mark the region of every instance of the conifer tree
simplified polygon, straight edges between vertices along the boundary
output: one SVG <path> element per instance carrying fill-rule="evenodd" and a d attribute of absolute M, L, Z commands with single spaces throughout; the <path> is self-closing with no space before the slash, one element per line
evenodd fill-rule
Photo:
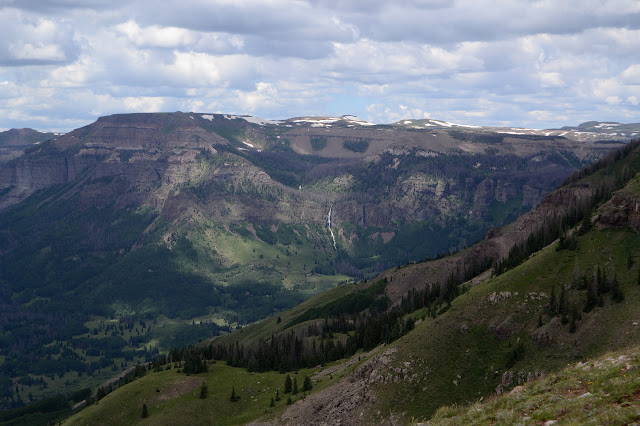
<path fill-rule="evenodd" d="M 275 402 L 276 401 L 280 401 L 281 399 L 279 394 L 279 390 L 276 390 Z"/>
<path fill-rule="evenodd" d="M 597 281 L 591 280 L 587 285 L 587 299 L 585 305 L 583 309 L 584 312 L 589 312 L 599 304 L 601 299 L 598 293 Z"/>
<path fill-rule="evenodd" d="M 147 418 L 149 416 L 148 409 L 146 403 L 143 403 L 141 417 L 143 418 Z"/>
<path fill-rule="evenodd" d="M 621 303 L 624 299 L 624 294 L 621 289 L 619 283 L 617 279 L 617 275 L 614 275 L 614 279 L 613 280 L 611 289 L 612 295 L 612 300 L 617 303 Z"/>
<path fill-rule="evenodd" d="M 557 312 L 557 304 L 555 290 L 555 286 L 554 286 L 551 291 L 548 309 L 548 312 L 551 317 L 555 316 Z"/>
<path fill-rule="evenodd" d="M 292 382 L 291 377 L 287 374 L 284 385 L 284 394 L 291 393 L 292 389 Z"/>
<path fill-rule="evenodd" d="M 293 383 L 293 388 L 292 392 L 294 395 L 298 393 L 298 387 L 297 378 L 294 378 Z"/>
<path fill-rule="evenodd" d="M 272 397 L 271 396 L 270 407 L 274 407 L 275 405 L 274 398 Z"/>
<path fill-rule="evenodd" d="M 200 399 L 204 399 L 207 398 L 208 394 L 208 388 L 205 382 L 203 380 L 203 382 L 200 389 Z"/>
<path fill-rule="evenodd" d="M 309 376 L 305 376 L 305 377 L 302 390 L 304 391 L 302 392 L 306 392 L 311 390 L 313 386 L 311 380 Z"/>
<path fill-rule="evenodd" d="M 564 325 L 568 323 L 569 321 L 567 315 L 568 311 L 567 304 L 567 296 L 564 284 L 560 286 L 559 308 L 559 312 L 561 315 L 561 323 Z"/>
<path fill-rule="evenodd" d="M 579 318 L 579 314 L 575 304 L 572 306 L 571 313 L 571 321 L 569 329 L 570 334 L 571 333 L 575 333 L 577 326 L 576 322 Z"/>
<path fill-rule="evenodd" d="M 234 386 L 233 388 L 232 386 L 232 391 L 230 399 L 231 402 L 235 402 L 239 400 L 240 398 L 240 397 L 236 395 Z"/>

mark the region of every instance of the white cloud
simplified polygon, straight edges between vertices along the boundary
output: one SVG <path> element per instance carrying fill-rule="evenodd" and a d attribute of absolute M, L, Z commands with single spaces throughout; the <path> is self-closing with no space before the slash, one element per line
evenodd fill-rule
<path fill-rule="evenodd" d="M 539 74 L 540 81 L 542 87 L 557 87 L 562 86 L 565 84 L 562 78 L 560 73 L 556 72 L 543 72 Z"/>
<path fill-rule="evenodd" d="M 138 46 L 143 46 L 172 48 L 186 46 L 193 43 L 197 40 L 197 36 L 191 31 L 180 28 L 172 27 L 161 27 L 154 25 L 143 29 L 139 27 L 135 21 L 130 20 L 126 22 L 118 25 L 117 24 L 116 29 L 127 36 L 132 43 Z"/>
<path fill-rule="evenodd" d="M 272 107 L 277 104 L 278 91 L 271 84 L 263 82 L 257 83 L 254 91 L 248 92 L 236 91 L 239 106 L 243 109 L 253 112 L 260 108 L 265 108 Z"/>
<path fill-rule="evenodd" d="M 633 64 L 623 71 L 621 75 L 623 81 L 627 84 L 640 84 L 640 64 Z"/>
<path fill-rule="evenodd" d="M 431 118 L 431 114 L 429 112 L 425 111 L 418 107 L 412 107 L 400 104 L 392 106 L 388 106 L 381 104 L 371 104 L 366 107 L 367 120 L 371 122 L 382 123 L 387 123 L 396 122 L 405 119 L 422 119 Z"/>
<path fill-rule="evenodd" d="M 13 9 L 0 9 L 0 58 L 0 66 L 44 65 L 54 63 L 68 62 L 74 59 L 78 48 L 73 38 L 73 32 L 68 23 L 41 17 L 27 16 L 21 12 Z"/>
<path fill-rule="evenodd" d="M 616 105 L 620 104 L 621 100 L 618 96 L 607 96 L 606 99 L 605 98 L 607 104 L 612 105 Z"/>

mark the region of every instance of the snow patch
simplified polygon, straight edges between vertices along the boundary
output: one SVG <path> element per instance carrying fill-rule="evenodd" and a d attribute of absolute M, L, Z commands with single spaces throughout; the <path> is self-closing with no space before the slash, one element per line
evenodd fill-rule
<path fill-rule="evenodd" d="M 412 124 L 412 121 L 408 120 L 406 120 L 402 122 L 404 123 L 402 124 Z"/>
<path fill-rule="evenodd" d="M 348 115 L 340 117 L 309 117 L 299 118 L 291 121 L 297 124 L 304 123 L 310 123 L 314 127 L 322 127 L 327 126 L 328 128 L 330 124 L 334 124 L 340 121 L 347 121 L 345 122 L 355 125 L 368 126 L 372 126 L 376 124 L 357 118 L 359 117 Z"/>
<path fill-rule="evenodd" d="M 350 115 L 346 115 L 342 117 L 341 118 L 351 123 L 366 126 L 372 126 L 376 123 L 372 123 L 358 118 L 358 117 Z"/>
<path fill-rule="evenodd" d="M 278 125 L 282 123 L 282 121 L 276 120 L 271 120 L 245 115 L 224 115 L 224 118 L 229 120 L 238 119 L 242 119 L 250 123 L 260 125 L 262 126 L 267 125 Z"/>
<path fill-rule="evenodd" d="M 210 121 L 213 121 L 214 116 L 212 115 L 203 114 L 201 117 L 204 119 L 206 119 Z"/>
<path fill-rule="evenodd" d="M 440 125 L 446 127 L 450 127 L 454 126 L 450 123 L 444 121 L 434 120 L 430 120 L 434 123 L 436 123 L 436 125 Z"/>
<path fill-rule="evenodd" d="M 304 123 L 321 124 L 321 125 L 333 123 L 339 121 L 339 118 L 325 118 L 319 119 L 305 118 L 303 119 L 291 120 L 295 123 Z"/>
<path fill-rule="evenodd" d="M 480 128 L 483 126 L 473 125 L 458 124 L 454 123 L 447 123 L 453 126 L 459 127 L 472 128 Z"/>

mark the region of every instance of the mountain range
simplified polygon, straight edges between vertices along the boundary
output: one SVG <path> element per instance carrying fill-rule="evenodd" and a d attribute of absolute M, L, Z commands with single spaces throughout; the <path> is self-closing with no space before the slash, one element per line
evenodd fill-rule
<path fill-rule="evenodd" d="M 482 128 L 433 120 L 405 120 L 389 125 L 375 125 L 353 117 L 301 117 L 277 121 L 245 116 L 177 112 L 165 114 L 130 114 L 105 117 L 83 128 L 35 142 L 12 142 L 25 152 L 0 166 L 0 259 L 2 390 L 5 407 L 34 393 L 38 397 L 95 385 L 131 363 L 153 360 L 158 354 L 275 314 L 272 319 L 242 330 L 240 342 L 251 344 L 252 329 L 262 336 L 299 327 L 335 311 L 318 309 L 318 300 L 365 300 L 389 307 L 401 306 L 414 288 L 423 290 L 427 282 L 443 288 L 437 304 L 410 317 L 416 322 L 442 310 L 434 322 L 459 302 L 451 303 L 467 280 L 485 281 L 489 267 L 499 272 L 509 270 L 519 257 L 512 250 L 543 244 L 529 239 L 561 216 L 577 218 L 597 193 L 607 193 L 635 172 L 635 165 L 618 166 L 620 176 L 588 186 L 575 177 L 568 189 L 550 192 L 577 170 L 626 145 L 636 128 L 615 123 L 586 123 L 573 129 L 549 130 Z M 418 398 L 422 410 L 404 412 L 422 416 L 441 405 L 461 401 L 495 386 L 495 380 L 486 380 L 479 390 L 456 378 L 468 392 L 452 399 L 435 386 L 430 404 Z M 514 345 L 511 330 L 506 338 L 496 331 L 495 345 Z M 317 293 L 335 288 L 287 312 L 283 312 Z M 625 215 L 609 214 L 610 224 L 625 222 Z M 483 329 L 474 343 L 483 346 L 487 331 Z M 470 315 L 466 328 L 481 320 Z M 507 316 L 497 326 L 510 329 Z M 371 278 L 364 286 L 353 281 Z M 236 332 L 220 340 L 239 338 Z"/>

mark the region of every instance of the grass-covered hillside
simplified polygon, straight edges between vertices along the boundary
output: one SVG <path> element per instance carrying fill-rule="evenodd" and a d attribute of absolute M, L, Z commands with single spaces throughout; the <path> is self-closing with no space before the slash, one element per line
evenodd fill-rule
<path fill-rule="evenodd" d="M 597 358 L 571 364 L 559 371 L 537 381 L 517 386 L 505 395 L 494 397 L 469 405 L 442 407 L 427 424 L 432 425 L 479 425 L 483 424 L 506 425 L 518 424 L 531 425 L 552 422 L 556 424 L 633 424 L 639 420 L 638 408 L 640 404 L 640 347 L 635 346 L 605 354 Z"/>

